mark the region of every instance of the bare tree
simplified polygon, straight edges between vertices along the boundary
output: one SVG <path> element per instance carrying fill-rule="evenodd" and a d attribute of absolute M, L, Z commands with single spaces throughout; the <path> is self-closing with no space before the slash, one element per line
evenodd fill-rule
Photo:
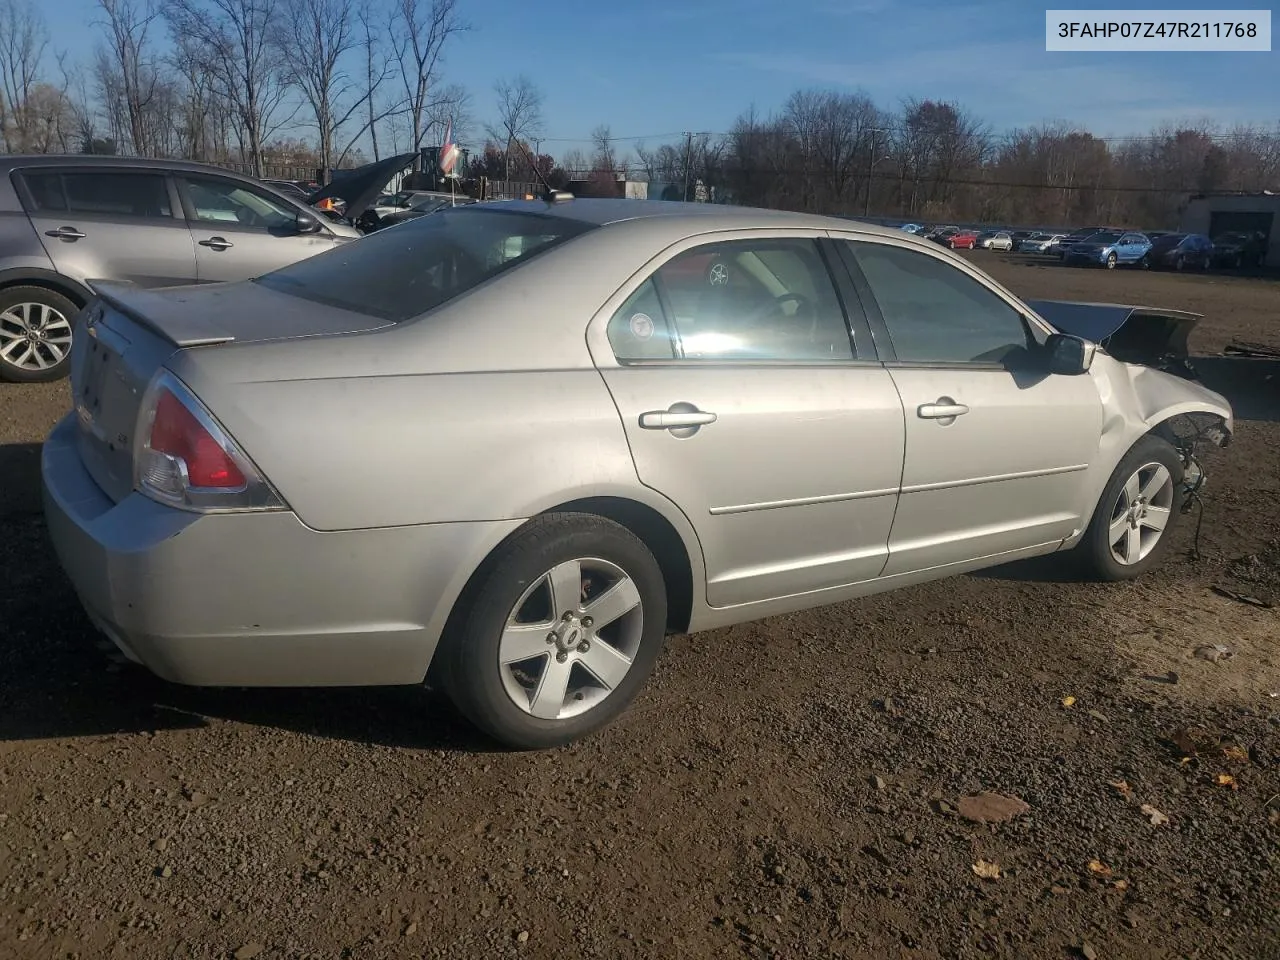
<path fill-rule="evenodd" d="M 427 112 L 445 45 L 452 36 L 470 28 L 457 15 L 457 0 L 396 0 L 392 21 L 393 51 L 405 93 L 404 107 L 409 119 L 411 150 L 420 149 L 429 126 Z"/>
<path fill-rule="evenodd" d="M 342 66 L 344 56 L 358 44 L 354 29 L 352 0 L 284 0 L 283 14 L 279 19 L 278 39 L 286 69 L 286 80 L 301 91 L 313 115 L 317 133 L 317 143 L 322 177 L 327 182 L 333 163 L 334 139 L 337 128 L 356 107 L 346 101 L 354 85 Z"/>
<path fill-rule="evenodd" d="M 273 122 L 282 123 L 278 113 L 288 91 L 272 40 L 278 35 L 277 19 L 280 13 L 279 0 L 168 0 L 165 12 L 175 36 L 191 39 L 193 48 L 200 50 L 204 68 L 216 78 L 221 94 L 227 98 L 235 114 L 242 150 L 257 176 L 263 176 L 263 147 L 273 131 Z"/>
<path fill-rule="evenodd" d="M 148 135 L 147 113 L 155 96 L 159 74 L 149 35 L 153 23 L 159 16 L 159 9 L 149 0 L 97 0 L 106 19 L 98 23 L 106 28 L 106 43 L 99 53 L 99 73 L 105 96 L 108 92 L 118 99 L 116 106 L 124 121 L 121 132 L 126 133 L 133 150 L 137 155 L 148 155 L 156 151 Z"/>
<path fill-rule="evenodd" d="M 364 103 L 367 108 L 366 128 L 370 137 L 374 161 L 379 159 L 378 132 L 377 127 L 379 119 L 376 98 L 376 93 L 388 75 L 390 66 L 387 57 L 378 40 L 378 32 L 374 29 L 370 4 L 360 8 L 359 19 L 362 37 L 361 44 L 365 68 L 365 84 Z"/>
<path fill-rule="evenodd" d="M 494 86 L 501 127 L 489 127 L 488 134 L 495 139 L 507 142 L 505 178 L 508 182 L 511 178 L 512 147 L 515 140 L 527 140 L 535 137 L 542 131 L 543 117 L 542 111 L 543 97 L 541 91 L 528 77 L 521 75 L 511 79 L 500 79 Z"/>
<path fill-rule="evenodd" d="M 32 92 L 39 79 L 41 65 L 48 41 L 44 22 L 36 8 L 25 2 L 20 4 L 14 0 L 6 0 L 0 7 L 0 126 L 7 151 L 28 149 L 36 120 L 30 112 Z"/>
<path fill-rule="evenodd" d="M 594 150 L 592 161 L 593 172 L 605 174 L 612 178 L 617 174 L 617 159 L 610 127 L 606 125 L 599 125 L 592 131 L 591 138 Z"/>

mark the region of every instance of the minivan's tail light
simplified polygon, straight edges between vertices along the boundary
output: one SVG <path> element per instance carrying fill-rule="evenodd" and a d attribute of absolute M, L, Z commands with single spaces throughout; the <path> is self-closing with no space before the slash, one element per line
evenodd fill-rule
<path fill-rule="evenodd" d="M 135 487 L 146 496 L 168 505 L 197 512 L 214 512 L 283 509 L 283 501 L 193 393 L 173 375 L 164 370 L 152 380 L 141 403 L 134 453 Z"/>

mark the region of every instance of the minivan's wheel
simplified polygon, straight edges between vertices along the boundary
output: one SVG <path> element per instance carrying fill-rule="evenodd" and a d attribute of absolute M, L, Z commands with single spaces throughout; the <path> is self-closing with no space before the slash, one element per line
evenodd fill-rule
<path fill-rule="evenodd" d="M 1098 579 L 1112 581 L 1134 579 L 1156 565 L 1167 549 L 1170 535 L 1180 515 L 1183 466 L 1175 447 L 1162 439 L 1148 435 L 1137 442 L 1116 468 L 1103 492 L 1088 529 L 1078 548 L 1088 570 Z"/>
<path fill-rule="evenodd" d="M 466 605 L 451 624 L 439 652 L 441 683 L 465 717 L 504 744 L 523 750 L 559 746 L 600 729 L 622 713 L 650 675 L 666 633 L 666 590 L 659 565 L 643 542 L 621 525 L 591 514 L 562 513 L 536 518 L 501 547 L 468 591 Z"/>
<path fill-rule="evenodd" d="M 1108 255 L 1105 265 L 1107 269 L 1115 269 L 1118 261 L 1117 255 L 1113 252 Z"/>
<path fill-rule="evenodd" d="M 60 293 L 42 287 L 20 286 L 0 290 L 0 379 L 12 382 L 43 382 L 61 379 L 69 373 L 73 320 L 79 311 L 75 304 Z"/>
<path fill-rule="evenodd" d="M 1185 271 L 1186 267 L 1186 260 L 1184 255 L 1179 254 L 1176 259 L 1174 265 L 1176 270 L 1180 272 Z"/>

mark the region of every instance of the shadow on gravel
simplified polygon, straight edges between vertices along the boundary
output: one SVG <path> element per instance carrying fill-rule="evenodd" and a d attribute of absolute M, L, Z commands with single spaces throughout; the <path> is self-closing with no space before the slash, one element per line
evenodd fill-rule
<path fill-rule="evenodd" d="M 39 513 L 41 509 L 40 474 L 40 454 L 41 446 L 38 442 L 0 445 L 0 510 L 0 520 L 12 515 Z"/>
<path fill-rule="evenodd" d="M 1221 394 L 1231 403 L 1236 419 L 1253 421 L 1280 422 L 1280 360 L 1263 358 L 1228 356 L 1197 356 L 1190 359 L 1203 385 Z"/>

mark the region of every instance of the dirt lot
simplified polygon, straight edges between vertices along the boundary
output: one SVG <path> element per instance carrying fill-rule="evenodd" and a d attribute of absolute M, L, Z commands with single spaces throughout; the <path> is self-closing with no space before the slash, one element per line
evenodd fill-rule
<path fill-rule="evenodd" d="M 1280 378 L 1263 362 L 1219 358 L 1202 369 L 1241 411 L 1236 444 L 1212 459 L 1197 560 L 1191 555 L 1196 514 L 1186 518 L 1167 567 L 1135 585 L 1099 586 L 1061 581 L 1055 565 L 1026 565 L 671 642 L 652 684 L 628 715 L 601 736 L 562 751 L 530 755 L 497 754 L 463 727 L 442 699 L 414 689 L 279 692 L 184 690 L 106 663 L 46 545 L 36 497 L 38 442 L 66 403 L 64 386 L 0 389 L 0 957 L 99 958 L 265 957 L 745 957 L 1280 958 L 1280 775 L 1280 614 L 1213 591 L 1213 587 L 1280 606 Z M 1195 350 L 1214 354 L 1233 336 L 1280 346 L 1280 282 L 1079 270 L 980 253 L 973 255 L 1015 290 L 1031 296 L 1152 303 L 1208 313 Z M 960 816 L 960 799 L 985 790 L 1017 796 L 1030 808 L 1007 823 L 982 824 Z"/>

